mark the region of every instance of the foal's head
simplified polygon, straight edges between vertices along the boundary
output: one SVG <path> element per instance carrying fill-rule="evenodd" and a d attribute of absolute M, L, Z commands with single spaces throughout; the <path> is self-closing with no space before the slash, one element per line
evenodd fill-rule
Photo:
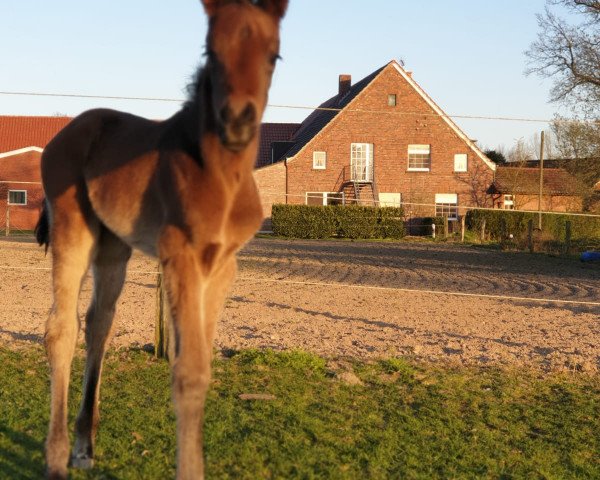
<path fill-rule="evenodd" d="M 209 29 L 206 44 L 208 59 L 207 64 L 211 90 L 211 102 L 217 130 L 221 143 L 231 151 L 238 152 L 244 149 L 256 135 L 266 105 L 268 91 L 276 62 L 279 57 L 279 21 L 283 16 L 287 7 L 288 0 L 202 0 L 209 19 Z"/>

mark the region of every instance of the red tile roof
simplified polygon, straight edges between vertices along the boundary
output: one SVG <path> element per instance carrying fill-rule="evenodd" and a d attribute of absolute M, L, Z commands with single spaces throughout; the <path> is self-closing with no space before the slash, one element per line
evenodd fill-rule
<path fill-rule="evenodd" d="M 522 194 L 539 194 L 539 178 L 540 172 L 539 168 L 519 167 L 509 167 L 501 166 L 496 170 L 495 179 L 492 186 L 493 193 Z M 556 195 L 579 195 L 585 188 L 579 181 L 565 170 L 561 168 L 549 168 L 544 170 L 543 190 L 545 194 Z"/>
<path fill-rule="evenodd" d="M 289 141 L 301 125 L 297 123 L 263 123 L 261 126 L 259 150 L 257 155 L 256 168 L 271 164 L 272 162 L 271 153 L 272 143 Z"/>
<path fill-rule="evenodd" d="M 34 147 L 45 148 L 49 141 L 72 119 L 69 117 L 52 117 L 30 116 L 0 116 L 0 153 L 4 153 L 29 147 Z"/>
<path fill-rule="evenodd" d="M 0 154 L 29 147 L 36 147 L 44 149 L 51 139 L 65 126 L 71 121 L 71 117 L 18 116 L 0 116 Z M 271 147 L 273 142 L 288 141 L 298 129 L 299 123 L 263 123 L 261 127 L 261 137 L 256 166 L 260 167 L 271 163 Z"/>

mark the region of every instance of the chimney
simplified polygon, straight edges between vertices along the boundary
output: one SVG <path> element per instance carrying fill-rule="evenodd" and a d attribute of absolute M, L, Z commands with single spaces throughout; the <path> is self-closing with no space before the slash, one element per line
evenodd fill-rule
<path fill-rule="evenodd" d="M 344 96 L 350 90 L 351 86 L 351 75 L 346 74 L 342 74 L 340 75 L 339 76 L 339 96 L 340 98 Z"/>

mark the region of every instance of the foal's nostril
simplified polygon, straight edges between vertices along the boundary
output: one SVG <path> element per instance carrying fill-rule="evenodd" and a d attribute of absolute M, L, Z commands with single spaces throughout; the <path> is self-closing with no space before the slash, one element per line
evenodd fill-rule
<path fill-rule="evenodd" d="M 232 114 L 230 107 L 227 105 L 221 109 L 220 113 L 220 117 L 221 121 L 225 124 L 231 121 L 233 115 Z"/>
<path fill-rule="evenodd" d="M 250 103 L 248 103 L 242 112 L 239 117 L 240 123 L 246 124 L 255 122 L 257 116 L 255 106 Z"/>

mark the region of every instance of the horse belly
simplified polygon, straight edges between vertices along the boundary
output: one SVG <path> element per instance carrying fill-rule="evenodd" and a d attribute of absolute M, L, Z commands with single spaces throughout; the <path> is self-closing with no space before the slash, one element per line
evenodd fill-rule
<path fill-rule="evenodd" d="M 156 246 L 160 228 L 162 224 L 161 205 L 151 192 L 149 187 L 152 175 L 145 175 L 139 171 L 133 171 L 129 168 L 125 168 L 120 172 L 114 172 L 87 181 L 88 193 L 93 210 L 101 222 L 116 235 L 131 246 L 153 256 L 157 255 Z"/>

